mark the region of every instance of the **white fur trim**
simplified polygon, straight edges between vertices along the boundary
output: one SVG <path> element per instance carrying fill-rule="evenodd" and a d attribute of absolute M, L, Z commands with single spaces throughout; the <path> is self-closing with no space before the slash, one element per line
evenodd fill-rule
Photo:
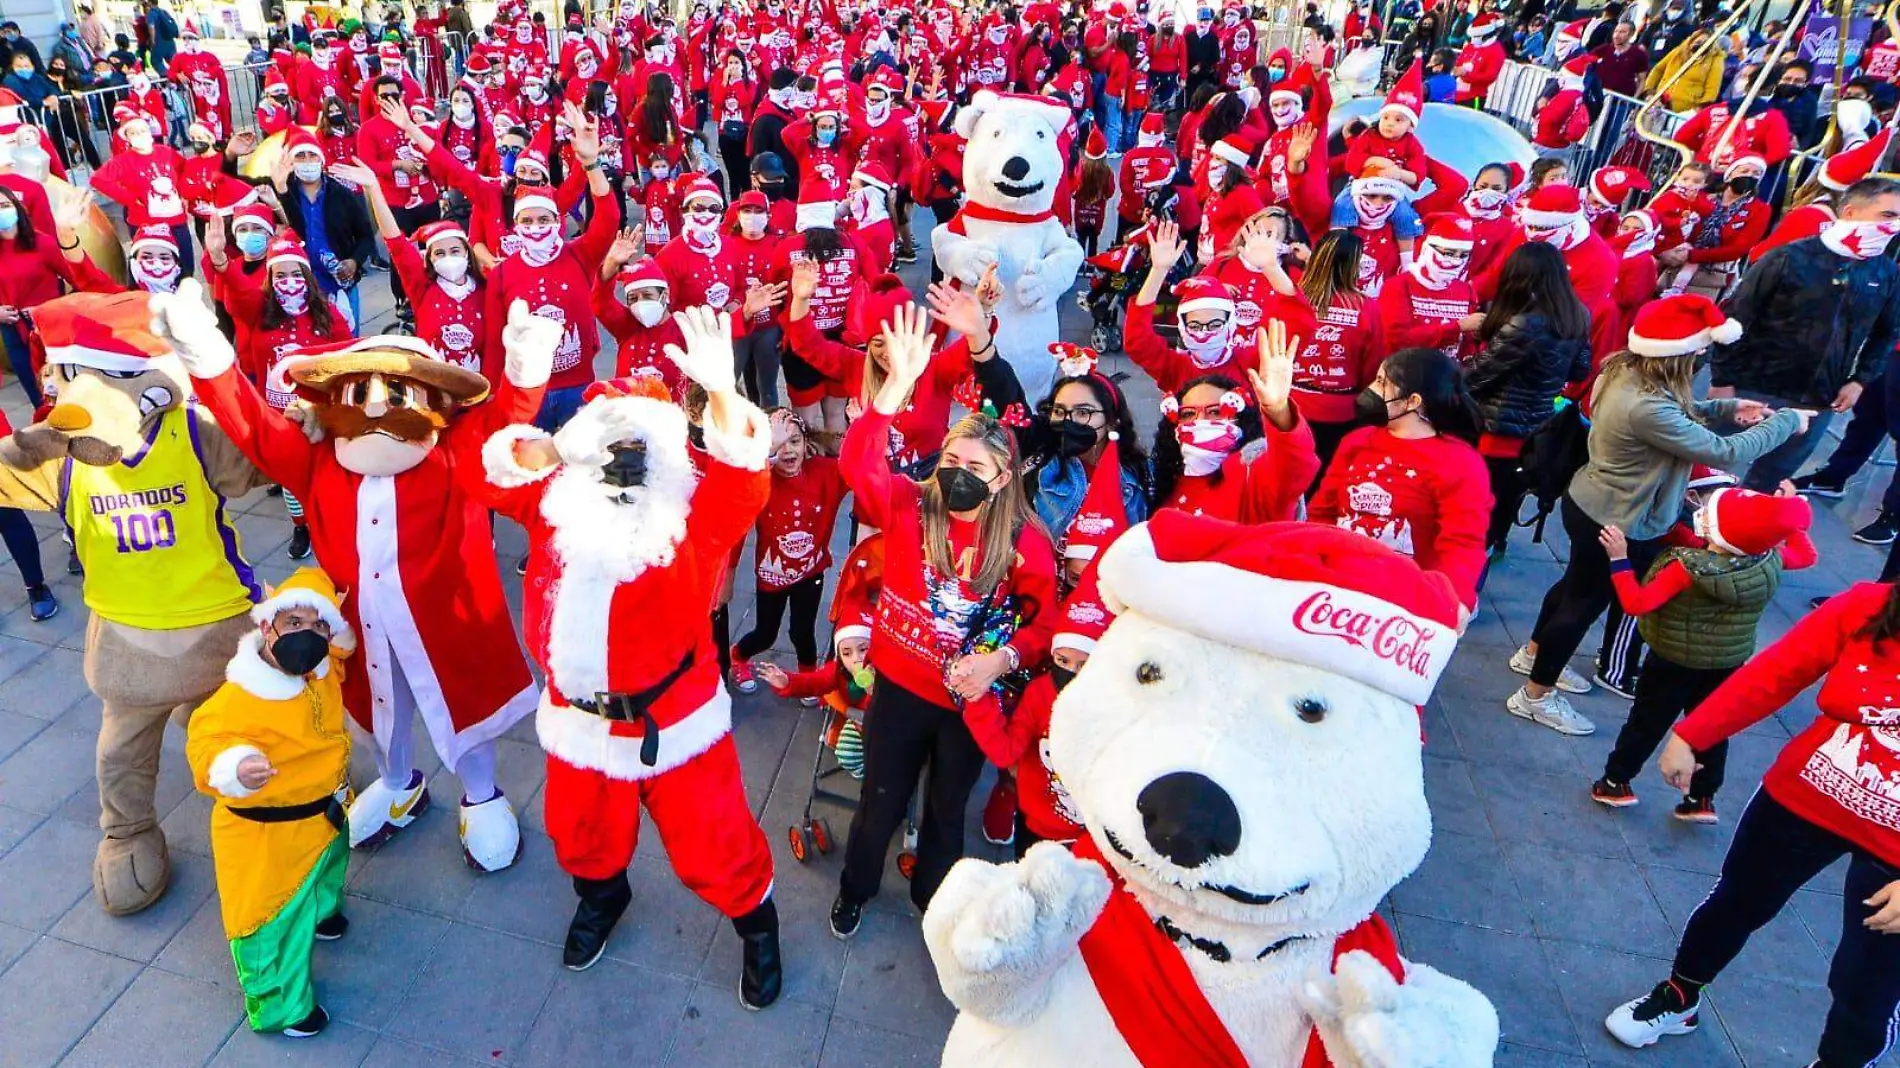
<path fill-rule="evenodd" d="M 1641 336 L 1632 330 L 1628 338 L 1627 348 L 1636 354 L 1648 357 L 1663 358 L 1685 355 L 1699 352 L 1716 344 L 1732 344 L 1741 337 L 1743 331 L 1741 325 L 1733 319 L 1729 319 L 1719 326 L 1702 330 L 1685 338 L 1654 339 Z"/>
<path fill-rule="evenodd" d="M 801 202 L 795 210 L 795 232 L 801 232 L 815 228 L 831 228 L 836 226 L 838 206 L 836 201 Z"/>
<path fill-rule="evenodd" d="M 46 348 L 46 362 L 54 364 L 68 364 L 110 371 L 140 372 L 152 369 L 154 365 L 150 357 L 118 353 L 85 346 L 73 345 L 69 346 L 50 346 Z"/>
<path fill-rule="evenodd" d="M 1721 488 L 1713 492 L 1698 511 L 1701 515 L 1705 536 L 1711 544 L 1732 554 L 1743 555 L 1739 549 L 1722 536 L 1719 521 L 1719 500 L 1731 491 L 1727 488 Z"/>
<path fill-rule="evenodd" d="M 1067 632 L 1059 632 L 1053 635 L 1051 642 L 1051 649 L 1068 649 L 1085 653 L 1092 653 L 1097 645 L 1097 640 L 1083 635 Z"/>
<path fill-rule="evenodd" d="M 311 264 L 307 256 L 302 251 L 284 251 L 266 259 L 266 268 L 281 263 L 294 263 L 310 268 Z"/>
<path fill-rule="evenodd" d="M 1204 297 L 1181 302 L 1177 307 L 1177 317 L 1196 311 L 1207 310 L 1217 310 L 1231 314 L 1235 312 L 1236 306 L 1234 301 L 1217 297 Z"/>
<path fill-rule="evenodd" d="M 269 625 L 280 612 L 293 608 L 308 608 L 317 612 L 320 619 L 331 627 L 330 644 L 345 651 L 353 651 L 356 647 L 356 636 L 336 604 L 309 588 L 291 587 L 274 593 L 265 600 L 253 606 L 250 614 L 252 621 L 262 625 Z"/>
<path fill-rule="evenodd" d="M 888 192 L 891 188 L 890 183 L 885 182 L 860 169 L 853 172 L 852 177 L 853 178 L 882 191 Z"/>
<path fill-rule="evenodd" d="M 856 639 L 869 640 L 872 636 L 872 627 L 858 623 L 837 628 L 834 634 L 834 646 L 843 642 Z"/>
<path fill-rule="evenodd" d="M 1424 704 L 1455 648 L 1458 635 L 1451 626 L 1417 616 L 1375 596 L 1322 583 L 1273 578 L 1206 561 L 1162 562 L 1146 524 L 1139 524 L 1117 539 L 1099 561 L 1100 588 L 1107 607 L 1118 615 L 1131 608 L 1156 621 L 1210 640 L 1340 674 L 1413 704 Z"/>
<path fill-rule="evenodd" d="M 1396 179 L 1377 176 L 1356 178 L 1351 184 L 1353 195 L 1385 195 L 1401 201 L 1409 200 L 1414 194 L 1413 188 Z"/>
<path fill-rule="evenodd" d="M 251 745 L 237 745 L 220 752 L 212 761 L 207 771 L 206 780 L 209 786 L 223 796 L 241 800 L 258 792 L 243 785 L 236 776 L 239 763 L 252 756 L 264 756 L 263 750 Z"/>
<path fill-rule="evenodd" d="M 147 249 L 154 249 L 168 251 L 176 258 L 180 251 L 176 243 L 167 235 L 163 237 L 153 236 L 138 236 L 131 241 L 128 251 L 133 255 Z"/>
<path fill-rule="evenodd" d="M 1420 117 L 1416 111 L 1406 105 L 1394 103 L 1386 103 L 1380 109 L 1379 114 L 1383 115 L 1387 110 L 1396 112 L 1410 120 L 1415 127 L 1421 122 Z"/>
<path fill-rule="evenodd" d="M 1539 211 L 1526 208 L 1520 212 L 1520 220 L 1525 226 L 1540 228 L 1553 228 L 1570 224 L 1581 217 L 1580 213 L 1554 212 Z"/>
<path fill-rule="evenodd" d="M 253 630 L 243 636 L 236 653 L 228 663 L 225 672 L 227 680 L 254 697 L 268 701 L 283 701 L 295 698 L 303 692 L 305 685 L 303 678 L 289 675 L 265 662 L 261 656 L 262 634 Z M 327 659 L 323 666 L 327 670 Z"/>
<path fill-rule="evenodd" d="M 425 252 L 437 242 L 454 238 L 467 242 L 467 232 L 458 226 L 444 229 L 432 235 L 423 248 Z"/>
<path fill-rule="evenodd" d="M 749 471 L 763 471 L 766 467 L 770 452 L 770 432 L 769 421 L 762 411 L 747 401 L 743 405 L 744 426 L 734 433 L 717 426 L 708 418 L 702 427 L 706 451 L 716 460 L 729 466 Z"/>
<path fill-rule="evenodd" d="M 1249 154 L 1241 151 L 1224 140 L 1215 143 L 1210 150 L 1213 154 L 1238 166 L 1247 166 L 1249 162 Z"/>
<path fill-rule="evenodd" d="M 1290 89 L 1274 89 L 1269 93 L 1268 100 L 1270 106 L 1276 102 L 1296 103 L 1304 107 L 1306 102 L 1303 96 L 1297 91 Z"/>
<path fill-rule="evenodd" d="M 492 435 L 483 445 L 482 454 L 487 481 L 491 484 L 504 489 L 513 489 L 539 482 L 551 477 L 559 468 L 555 466 L 536 470 L 524 467 L 515 459 L 515 444 L 525 441 L 551 440 L 552 436 L 536 427 L 524 423 L 506 427 Z"/>
<path fill-rule="evenodd" d="M 553 199 L 545 196 L 531 195 L 517 199 L 514 204 L 513 211 L 516 218 L 526 211 L 538 208 L 546 210 L 558 217 L 560 213 Z"/>
<path fill-rule="evenodd" d="M 1423 239 L 1425 244 L 1448 250 L 1470 250 L 1475 247 L 1474 242 L 1469 240 L 1461 240 L 1437 236 L 1429 236 Z"/>
<path fill-rule="evenodd" d="M 706 702 L 679 721 L 660 730 L 657 764 L 649 767 L 640 761 L 641 737 L 612 736 L 609 721 L 575 707 L 555 704 L 544 692 L 536 718 L 537 738 L 546 753 L 576 768 L 599 771 L 614 780 L 633 781 L 652 778 L 669 771 L 702 754 L 731 732 L 731 700 L 721 683 Z"/>
<path fill-rule="evenodd" d="M 1071 559 L 1085 561 L 1093 560 L 1097 556 L 1098 546 L 1091 544 L 1076 544 L 1072 543 L 1064 547 L 1063 555 L 1065 559 Z"/>

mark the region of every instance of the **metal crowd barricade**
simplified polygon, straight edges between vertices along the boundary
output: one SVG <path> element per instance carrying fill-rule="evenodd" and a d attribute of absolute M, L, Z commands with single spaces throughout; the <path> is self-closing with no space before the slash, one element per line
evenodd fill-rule
<path fill-rule="evenodd" d="M 124 85 L 86 90 L 58 97 L 54 108 L 27 108 L 27 116 L 37 124 L 75 182 L 83 182 L 110 153 L 113 108 L 130 94 Z M 231 105 L 232 130 L 252 128 L 266 64 L 226 66 L 225 94 Z M 197 115 L 190 90 L 181 83 L 162 80 L 155 82 L 166 109 L 166 140 L 173 144 L 182 144 L 188 127 Z"/>

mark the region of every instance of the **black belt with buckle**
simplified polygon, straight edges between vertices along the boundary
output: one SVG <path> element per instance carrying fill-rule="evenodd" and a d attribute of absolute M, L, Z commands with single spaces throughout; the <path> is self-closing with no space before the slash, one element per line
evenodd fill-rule
<path fill-rule="evenodd" d="M 334 794 L 305 803 L 292 805 L 268 806 L 227 806 L 228 811 L 242 818 L 258 823 L 283 823 L 296 822 L 320 816 L 326 818 L 338 832 L 347 830 L 347 820 L 344 808 L 339 798 Z"/>
<path fill-rule="evenodd" d="M 568 704 L 611 722 L 640 722 L 643 730 L 640 752 L 641 764 L 651 767 L 657 765 L 660 727 L 651 713 L 651 706 L 685 675 L 693 663 L 693 650 L 689 648 L 679 664 L 655 684 L 633 693 L 598 692 L 592 699 L 570 699 Z"/>

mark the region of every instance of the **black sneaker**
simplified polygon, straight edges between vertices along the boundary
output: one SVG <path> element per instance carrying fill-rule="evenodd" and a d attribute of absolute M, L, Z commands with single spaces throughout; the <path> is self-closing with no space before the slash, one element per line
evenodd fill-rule
<path fill-rule="evenodd" d="M 1636 673 L 1632 673 L 1626 678 L 1618 678 L 1609 672 L 1600 669 L 1592 675 L 1595 682 L 1608 691 L 1627 700 L 1633 700 L 1635 696 L 1637 677 Z"/>
<path fill-rule="evenodd" d="M 1687 822 L 1705 824 L 1713 824 L 1720 822 L 1712 799 L 1701 799 L 1686 795 L 1675 808 L 1673 813 L 1675 818 Z"/>
<path fill-rule="evenodd" d="M 340 911 L 320 921 L 316 926 L 314 938 L 319 941 L 335 941 L 344 937 L 350 926 L 347 917 Z"/>
<path fill-rule="evenodd" d="M 1690 997 L 1674 980 L 1666 980 L 1645 997 L 1624 1004 L 1612 1012 L 1605 1022 L 1606 1027 L 1614 1037 L 1627 1046 L 1640 1049 L 1655 1044 L 1663 1036 L 1691 1034 L 1698 1026 L 1699 996 Z"/>
<path fill-rule="evenodd" d="M 330 1019 L 328 1013 L 320 1005 L 313 1008 L 310 1014 L 300 1021 L 283 1029 L 282 1034 L 290 1038 L 306 1038 L 318 1035 L 327 1027 Z"/>
<path fill-rule="evenodd" d="M 514 569 L 516 575 L 525 577 L 528 569 L 528 556 L 525 555 L 517 560 Z"/>
<path fill-rule="evenodd" d="M 293 533 L 287 549 L 287 555 L 294 560 L 301 560 L 310 557 L 312 552 L 310 531 L 307 525 L 299 524 L 293 527 Z"/>
<path fill-rule="evenodd" d="M 265 492 L 268 497 L 277 498 L 281 498 L 284 492 L 281 485 L 272 484 L 266 487 Z"/>
<path fill-rule="evenodd" d="M 44 584 L 27 587 L 30 617 L 33 622 L 44 622 L 51 619 L 59 612 L 60 604 L 48 587 Z"/>
<path fill-rule="evenodd" d="M 1800 494 L 1822 499 L 1838 499 L 1844 496 L 1845 492 L 1844 482 L 1831 481 L 1820 478 L 1820 472 L 1797 477 L 1790 481 Z"/>
<path fill-rule="evenodd" d="M 67 573 L 71 575 L 79 575 L 83 574 L 83 568 L 75 548 L 69 548 L 66 566 Z"/>
<path fill-rule="evenodd" d="M 1900 532 L 1900 520 L 1883 511 L 1873 522 L 1854 532 L 1852 536 L 1855 541 L 1871 545 L 1884 546 L 1893 544 Z"/>
<path fill-rule="evenodd" d="M 848 940 L 856 934 L 861 923 L 863 908 L 863 903 L 851 902 L 841 895 L 835 900 L 831 909 L 829 922 L 831 933 L 840 940 Z"/>
<path fill-rule="evenodd" d="M 1817 595 L 1809 599 L 1810 608 L 1821 608 L 1827 601 L 1831 600 L 1833 595 Z"/>
<path fill-rule="evenodd" d="M 1591 798 L 1598 803 L 1613 808 L 1631 807 L 1639 803 L 1639 799 L 1629 783 L 1617 783 L 1605 778 L 1600 778 L 1591 786 Z"/>

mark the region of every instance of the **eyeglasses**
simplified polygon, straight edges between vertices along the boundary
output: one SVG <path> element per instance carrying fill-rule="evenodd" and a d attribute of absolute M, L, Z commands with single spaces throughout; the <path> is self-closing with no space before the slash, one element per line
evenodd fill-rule
<path fill-rule="evenodd" d="M 1098 427 L 1106 414 L 1104 409 L 1091 405 L 1082 405 L 1071 407 L 1051 403 L 1047 410 L 1047 415 L 1051 423 L 1073 422 L 1090 427 Z"/>
<path fill-rule="evenodd" d="M 1187 423 L 1201 421 L 1214 421 L 1230 419 L 1232 415 L 1218 403 L 1201 407 L 1179 407 L 1175 413 L 1174 421 L 1178 423 Z"/>

